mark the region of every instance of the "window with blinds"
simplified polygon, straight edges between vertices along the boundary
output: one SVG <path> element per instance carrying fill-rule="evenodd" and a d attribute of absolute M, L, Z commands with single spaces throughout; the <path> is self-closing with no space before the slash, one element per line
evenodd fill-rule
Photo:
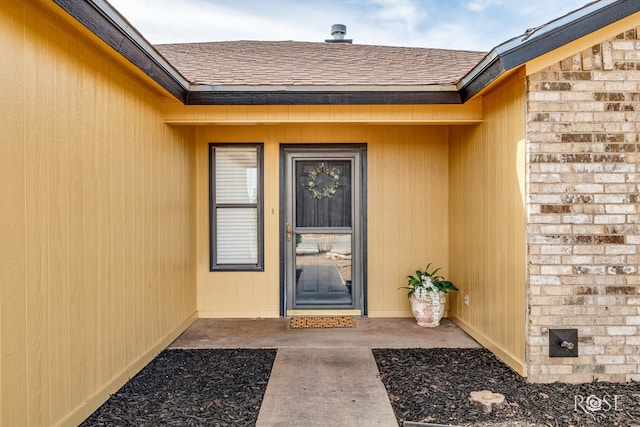
<path fill-rule="evenodd" d="M 262 144 L 210 144 L 211 190 L 210 199 L 211 209 L 211 270 L 263 270 L 262 179 Z"/>

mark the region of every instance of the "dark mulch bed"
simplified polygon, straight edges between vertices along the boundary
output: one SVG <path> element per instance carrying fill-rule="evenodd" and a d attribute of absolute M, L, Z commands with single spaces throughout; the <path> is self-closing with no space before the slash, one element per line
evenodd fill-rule
<path fill-rule="evenodd" d="M 545 384 L 529 384 L 485 349 L 374 349 L 374 356 L 400 426 L 405 421 L 464 426 L 625 426 L 640 425 L 640 382 L 620 384 L 599 382 L 573 385 L 561 383 Z M 503 394 L 509 404 L 507 408 L 486 414 L 469 403 L 468 398 L 471 391 L 479 391 L 484 389 Z M 617 394 L 617 411 L 613 406 Z M 611 408 L 603 400 L 606 396 Z"/>
<path fill-rule="evenodd" d="M 252 349 L 230 350 L 217 349 L 213 350 L 165 350 L 84 422 L 82 426 L 249 426 L 255 425 L 277 350 Z"/>

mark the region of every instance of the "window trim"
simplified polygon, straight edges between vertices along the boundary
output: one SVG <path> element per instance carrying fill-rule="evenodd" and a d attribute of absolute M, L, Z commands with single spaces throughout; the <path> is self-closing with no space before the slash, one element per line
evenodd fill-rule
<path fill-rule="evenodd" d="M 264 143 L 209 143 L 209 218 L 210 272 L 221 271 L 264 271 L 264 153 Z M 256 149 L 257 161 L 257 189 L 258 193 L 256 203 L 254 204 L 223 204 L 216 204 L 215 199 L 215 149 L 218 147 L 242 147 L 246 148 L 253 147 Z M 217 229 L 217 213 L 218 206 L 248 208 L 257 208 L 257 262 L 249 264 L 217 264 L 217 243 L 215 230 Z"/>

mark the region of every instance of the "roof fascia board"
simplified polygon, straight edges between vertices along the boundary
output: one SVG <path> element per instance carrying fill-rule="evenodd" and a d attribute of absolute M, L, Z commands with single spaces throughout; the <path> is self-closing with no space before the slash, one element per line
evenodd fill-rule
<path fill-rule="evenodd" d="M 55 3 L 107 44 L 178 99 L 184 102 L 188 98 L 189 82 L 172 66 L 114 9 L 106 2 L 102 0 L 52 0 Z"/>
<path fill-rule="evenodd" d="M 395 86 L 389 85 L 342 85 L 338 86 L 334 85 L 214 85 L 191 85 L 191 92 L 245 92 L 249 91 L 258 92 L 355 92 L 422 92 L 426 93 L 435 92 L 444 92 L 457 91 L 456 85 L 399 85 Z"/>
<path fill-rule="evenodd" d="M 459 87 L 462 103 L 466 101 L 487 87 L 504 73 L 580 38 L 640 11 L 640 0 L 600 0 L 556 20 L 540 28 L 530 30 L 526 33 L 500 45 L 494 49 L 460 81 Z"/>
<path fill-rule="evenodd" d="M 571 19 L 573 13 L 550 23 L 546 27 L 534 32 L 530 38 L 525 35 L 517 38 L 522 41 L 511 49 L 508 42 L 502 45 L 500 56 L 506 70 L 517 67 L 533 59 L 609 25 L 626 17 L 640 11 L 640 0 L 618 0 L 608 2 L 609 4 L 594 3 L 575 12 L 580 16 Z"/>
<path fill-rule="evenodd" d="M 500 58 L 494 50 L 489 53 L 469 74 L 462 79 L 460 83 L 459 92 L 462 102 L 465 102 L 483 90 L 500 77 L 506 71 Z"/>
<path fill-rule="evenodd" d="M 462 104 L 459 91 L 373 91 L 334 91 L 246 91 L 242 92 L 232 91 L 191 91 L 184 105 L 365 105 L 372 104 L 379 105 Z"/>

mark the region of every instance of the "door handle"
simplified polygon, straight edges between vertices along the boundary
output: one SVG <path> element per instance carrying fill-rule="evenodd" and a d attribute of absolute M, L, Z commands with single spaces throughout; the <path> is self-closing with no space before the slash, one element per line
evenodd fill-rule
<path fill-rule="evenodd" d="M 291 233 L 292 235 L 291 225 L 289 224 L 286 225 L 287 235 L 287 242 L 291 242 Z"/>

